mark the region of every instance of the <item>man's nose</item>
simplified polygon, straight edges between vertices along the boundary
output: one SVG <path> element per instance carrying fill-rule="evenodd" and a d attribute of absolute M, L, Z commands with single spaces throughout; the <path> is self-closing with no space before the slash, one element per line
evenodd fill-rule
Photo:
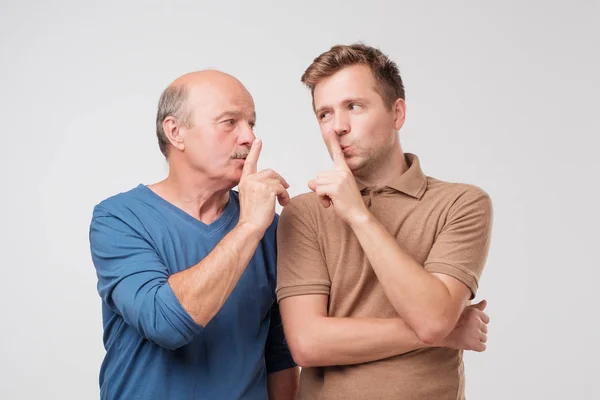
<path fill-rule="evenodd" d="M 335 133 L 339 136 L 342 135 L 347 134 L 350 130 L 350 125 L 349 120 L 346 116 L 341 113 L 337 113 L 334 118 L 333 128 Z"/>
<path fill-rule="evenodd" d="M 249 124 L 246 124 L 241 130 L 239 140 L 241 144 L 250 146 L 256 137 L 252 128 Z"/>

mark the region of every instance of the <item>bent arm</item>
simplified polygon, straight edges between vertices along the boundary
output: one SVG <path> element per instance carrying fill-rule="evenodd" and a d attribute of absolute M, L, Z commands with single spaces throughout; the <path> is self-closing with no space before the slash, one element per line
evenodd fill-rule
<path fill-rule="evenodd" d="M 204 326 L 215 316 L 227 299 L 240 278 L 255 252 L 262 235 L 253 229 L 242 225 L 235 228 L 225 236 L 213 250 L 195 266 L 170 276 L 168 282 L 182 306 L 199 325 Z"/>
<path fill-rule="evenodd" d="M 284 298 L 280 302 L 280 306 L 286 337 L 292 354 L 296 363 L 303 367 L 308 367 L 357 364 L 391 357 L 421 348 L 428 347 L 405 322 L 398 318 L 390 319 L 364 318 L 344 318 L 328 317 L 326 312 L 328 296 L 324 295 L 303 295 Z"/>
<path fill-rule="evenodd" d="M 407 322 L 425 343 L 432 343 L 445 337 L 451 332 L 469 299 L 474 296 L 477 276 L 481 273 L 487 255 L 491 226 L 491 202 L 488 196 L 478 191 L 474 191 L 455 206 L 448 217 L 449 221 L 437 238 L 425 266 L 421 265 L 410 257 L 372 214 L 368 213 L 362 218 L 355 220 L 351 225 L 388 298 L 401 318 Z"/>
<path fill-rule="evenodd" d="M 121 219 L 104 210 L 96 208 L 90 227 L 90 247 L 98 278 L 98 291 L 104 302 L 145 338 L 166 349 L 176 349 L 190 342 L 218 311 L 233 289 L 260 241 L 260 236 L 254 231 L 241 226 L 230 232 L 208 256 L 188 270 L 169 276 L 169 270 L 147 240 L 136 230 Z"/>

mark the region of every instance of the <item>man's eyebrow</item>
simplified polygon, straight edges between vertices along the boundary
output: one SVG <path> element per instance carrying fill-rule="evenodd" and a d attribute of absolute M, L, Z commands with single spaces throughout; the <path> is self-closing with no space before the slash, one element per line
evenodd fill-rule
<path fill-rule="evenodd" d="M 237 110 L 228 110 L 219 114 L 219 115 L 214 119 L 219 120 L 226 117 L 237 117 L 241 115 L 241 112 Z"/>
<path fill-rule="evenodd" d="M 366 99 L 359 97 L 349 97 L 340 102 L 345 105 L 350 103 L 357 102 L 365 103 L 368 101 Z M 323 111 L 323 110 L 332 108 L 332 106 L 328 105 L 324 105 L 315 110 L 315 114 L 317 114 L 317 115 Z"/>
<path fill-rule="evenodd" d="M 328 105 L 322 105 L 324 106 L 320 106 L 319 108 L 315 110 L 315 114 L 319 114 L 326 109 L 332 108 Z"/>
<path fill-rule="evenodd" d="M 219 114 L 215 119 L 215 120 L 219 120 L 226 117 L 242 117 L 245 115 L 242 111 L 238 110 L 228 110 Z M 256 120 L 256 112 L 252 112 L 251 117 L 251 119 Z"/>
<path fill-rule="evenodd" d="M 360 97 L 352 97 L 343 101 L 343 104 L 348 104 L 356 102 L 365 103 L 367 102 L 367 99 Z"/>

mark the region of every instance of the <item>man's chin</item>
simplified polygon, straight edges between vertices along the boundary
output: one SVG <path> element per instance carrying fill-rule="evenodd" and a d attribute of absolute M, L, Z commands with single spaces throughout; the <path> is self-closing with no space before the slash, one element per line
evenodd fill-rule
<path fill-rule="evenodd" d="M 241 179 L 242 175 L 242 171 L 241 170 L 233 172 L 229 177 L 228 177 L 233 186 L 237 186 L 239 183 Z"/>
<path fill-rule="evenodd" d="M 351 156 L 353 157 L 346 158 L 346 165 L 347 163 L 349 169 L 353 172 L 359 170 L 364 167 L 366 163 L 360 158 L 356 156 Z"/>

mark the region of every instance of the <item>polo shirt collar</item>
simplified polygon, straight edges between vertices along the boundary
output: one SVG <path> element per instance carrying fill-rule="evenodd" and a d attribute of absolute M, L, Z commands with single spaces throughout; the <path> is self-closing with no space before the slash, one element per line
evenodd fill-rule
<path fill-rule="evenodd" d="M 415 154 L 405 153 L 405 158 L 408 166 L 408 170 L 401 174 L 390 179 L 384 186 L 391 189 L 408 195 L 417 199 L 421 199 L 427 188 L 427 179 L 421 168 L 419 159 Z M 362 191 L 368 187 L 357 180 L 358 188 Z"/>

